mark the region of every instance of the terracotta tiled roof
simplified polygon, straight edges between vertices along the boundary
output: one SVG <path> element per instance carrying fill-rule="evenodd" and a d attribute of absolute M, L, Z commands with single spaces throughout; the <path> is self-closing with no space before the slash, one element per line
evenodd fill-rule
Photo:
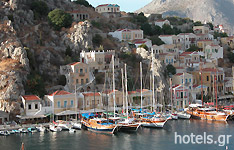
<path fill-rule="evenodd" d="M 76 65 L 82 62 L 74 62 L 69 64 L 70 65 Z"/>
<path fill-rule="evenodd" d="M 49 95 L 51 96 L 58 95 L 65 95 L 72 94 L 72 93 L 62 90 L 58 90 L 53 93 Z"/>
<path fill-rule="evenodd" d="M 184 69 L 184 67 L 174 67 L 177 69 Z"/>
<path fill-rule="evenodd" d="M 194 52 L 184 52 L 179 56 L 185 56 L 193 53 Z"/>
<path fill-rule="evenodd" d="M 172 88 L 175 88 L 180 86 L 180 84 L 176 84 L 178 85 L 173 85 Z"/>
<path fill-rule="evenodd" d="M 26 101 L 31 100 L 40 100 L 40 98 L 38 96 L 34 95 L 26 95 L 22 96 Z"/>
<path fill-rule="evenodd" d="M 217 72 L 215 71 L 220 72 L 221 72 L 223 71 L 213 68 L 203 68 L 202 71 L 205 72 Z"/>
<path fill-rule="evenodd" d="M 182 73 L 179 73 L 175 74 L 175 76 L 180 76 L 184 74 Z"/>
<path fill-rule="evenodd" d="M 197 40 L 200 41 L 213 41 L 211 40 L 205 39 L 207 40 Z"/>
<path fill-rule="evenodd" d="M 96 92 L 95 94 L 92 92 L 83 92 L 85 93 L 81 93 L 85 96 L 95 96 L 93 95 L 97 96 L 101 96 L 99 95 L 101 94 Z"/>

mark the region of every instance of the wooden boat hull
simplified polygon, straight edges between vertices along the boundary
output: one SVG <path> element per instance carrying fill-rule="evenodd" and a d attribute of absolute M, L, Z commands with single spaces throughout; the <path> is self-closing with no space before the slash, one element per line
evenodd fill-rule
<path fill-rule="evenodd" d="M 159 128 L 163 128 L 165 124 L 167 121 L 168 120 L 160 120 L 156 121 L 149 119 L 145 120 L 145 119 L 141 121 L 141 125 L 144 127 L 148 127 Z"/>
<path fill-rule="evenodd" d="M 137 131 L 138 129 L 141 125 L 139 124 L 120 124 L 121 128 L 120 127 L 120 131 L 125 132 L 133 131 Z"/>
<path fill-rule="evenodd" d="M 193 118 L 203 119 L 206 120 L 221 121 L 227 121 L 229 116 L 229 115 L 226 114 L 222 115 L 215 114 L 209 113 L 199 113 L 191 111 L 186 112 L 190 114 L 191 114 Z"/>

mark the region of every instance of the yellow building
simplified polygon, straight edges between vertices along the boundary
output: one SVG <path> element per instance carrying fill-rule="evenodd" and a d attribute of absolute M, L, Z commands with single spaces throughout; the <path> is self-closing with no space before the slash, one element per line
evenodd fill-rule
<path fill-rule="evenodd" d="M 197 43 L 197 48 L 198 46 L 200 51 L 204 51 L 207 45 L 213 45 L 214 44 L 212 40 L 198 40 Z"/>
<path fill-rule="evenodd" d="M 194 33 L 197 34 L 208 34 L 209 32 L 209 27 L 203 26 L 194 26 L 193 29 Z"/>
<path fill-rule="evenodd" d="M 89 65 L 85 63 L 79 62 L 74 62 L 76 63 L 72 63 L 65 66 L 61 66 L 60 69 L 60 73 L 66 76 L 66 87 L 67 87 L 69 91 L 74 91 L 76 85 L 77 88 L 88 84 L 92 82 L 93 76 L 92 78 L 92 73 L 90 71 Z"/>
<path fill-rule="evenodd" d="M 82 93 L 83 97 L 83 110 L 87 110 L 94 109 L 94 108 L 97 109 L 103 109 L 103 106 L 101 94 L 99 92 L 93 93 L 95 92 L 84 92 Z"/>
<path fill-rule="evenodd" d="M 74 115 L 77 109 L 76 108 L 77 104 L 76 100 L 75 95 L 74 93 L 66 92 L 68 91 L 59 90 L 49 95 L 45 95 L 45 100 L 46 102 L 50 102 L 52 107 L 53 113 L 53 114 L 58 115 L 59 115 L 64 112 L 69 112 L 67 111 L 73 112 Z"/>
<path fill-rule="evenodd" d="M 202 71 L 196 71 L 192 72 L 193 76 L 193 77 L 195 80 L 195 84 L 200 85 L 201 85 L 201 77 L 202 79 L 202 84 L 206 86 L 207 88 L 208 95 L 212 96 L 212 95 L 216 94 L 213 92 L 215 92 L 214 87 L 215 87 L 214 82 L 215 76 L 215 72 L 217 75 L 217 79 L 216 83 L 217 89 L 217 94 L 219 95 L 223 95 L 224 93 L 224 73 L 222 69 L 208 68 L 203 68 Z M 202 78 L 201 76 L 202 74 Z"/>
<path fill-rule="evenodd" d="M 224 44 L 228 45 L 229 46 L 233 49 L 234 49 L 234 37 L 232 36 L 228 36 L 230 37 L 225 37 L 221 38 L 221 43 Z"/>

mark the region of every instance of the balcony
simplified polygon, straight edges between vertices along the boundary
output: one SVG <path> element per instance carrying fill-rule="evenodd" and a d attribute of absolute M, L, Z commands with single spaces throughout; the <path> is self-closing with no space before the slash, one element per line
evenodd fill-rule
<path fill-rule="evenodd" d="M 100 65 L 104 63 L 102 61 L 98 61 L 99 66 Z"/>
<path fill-rule="evenodd" d="M 85 76 L 85 73 L 81 72 L 80 74 L 79 72 L 79 76 Z"/>

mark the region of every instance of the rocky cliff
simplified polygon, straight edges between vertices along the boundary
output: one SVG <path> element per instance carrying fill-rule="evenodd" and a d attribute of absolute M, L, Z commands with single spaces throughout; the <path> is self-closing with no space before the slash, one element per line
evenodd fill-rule
<path fill-rule="evenodd" d="M 25 89 L 27 84 L 29 81 L 28 76 L 32 74 L 40 75 L 47 90 L 58 84 L 59 66 L 73 60 L 68 60 L 65 56 L 65 52 L 67 48 L 71 49 L 72 53 L 74 56 L 74 61 L 78 59 L 79 51 L 89 49 L 87 48 L 92 48 L 92 39 L 91 26 L 90 22 L 86 21 L 82 23 L 73 23 L 70 29 L 63 29 L 60 31 L 54 31 L 49 25 L 46 19 L 35 20 L 33 12 L 28 5 L 32 1 L 26 0 L 12 0 L 8 1 L 6 0 L 0 2 L 0 74 L 0 110 L 4 110 L 17 113 L 19 110 L 19 105 L 15 102 L 20 99 L 20 95 L 29 94 Z M 50 9 L 59 8 L 65 10 L 71 10 L 76 9 L 76 6 L 71 2 L 60 0 L 45 1 Z"/>
<path fill-rule="evenodd" d="M 234 29 L 234 21 L 233 17 L 234 11 L 234 1 L 232 0 L 193 0 L 195 1 L 187 0 L 153 0 L 153 1 L 142 8 L 136 11 L 137 12 L 152 13 L 159 13 L 164 15 L 165 16 L 174 16 L 172 15 L 183 17 L 188 17 L 196 21 L 211 22 L 217 25 L 218 24 L 222 24 L 229 28 L 232 32 Z"/>

